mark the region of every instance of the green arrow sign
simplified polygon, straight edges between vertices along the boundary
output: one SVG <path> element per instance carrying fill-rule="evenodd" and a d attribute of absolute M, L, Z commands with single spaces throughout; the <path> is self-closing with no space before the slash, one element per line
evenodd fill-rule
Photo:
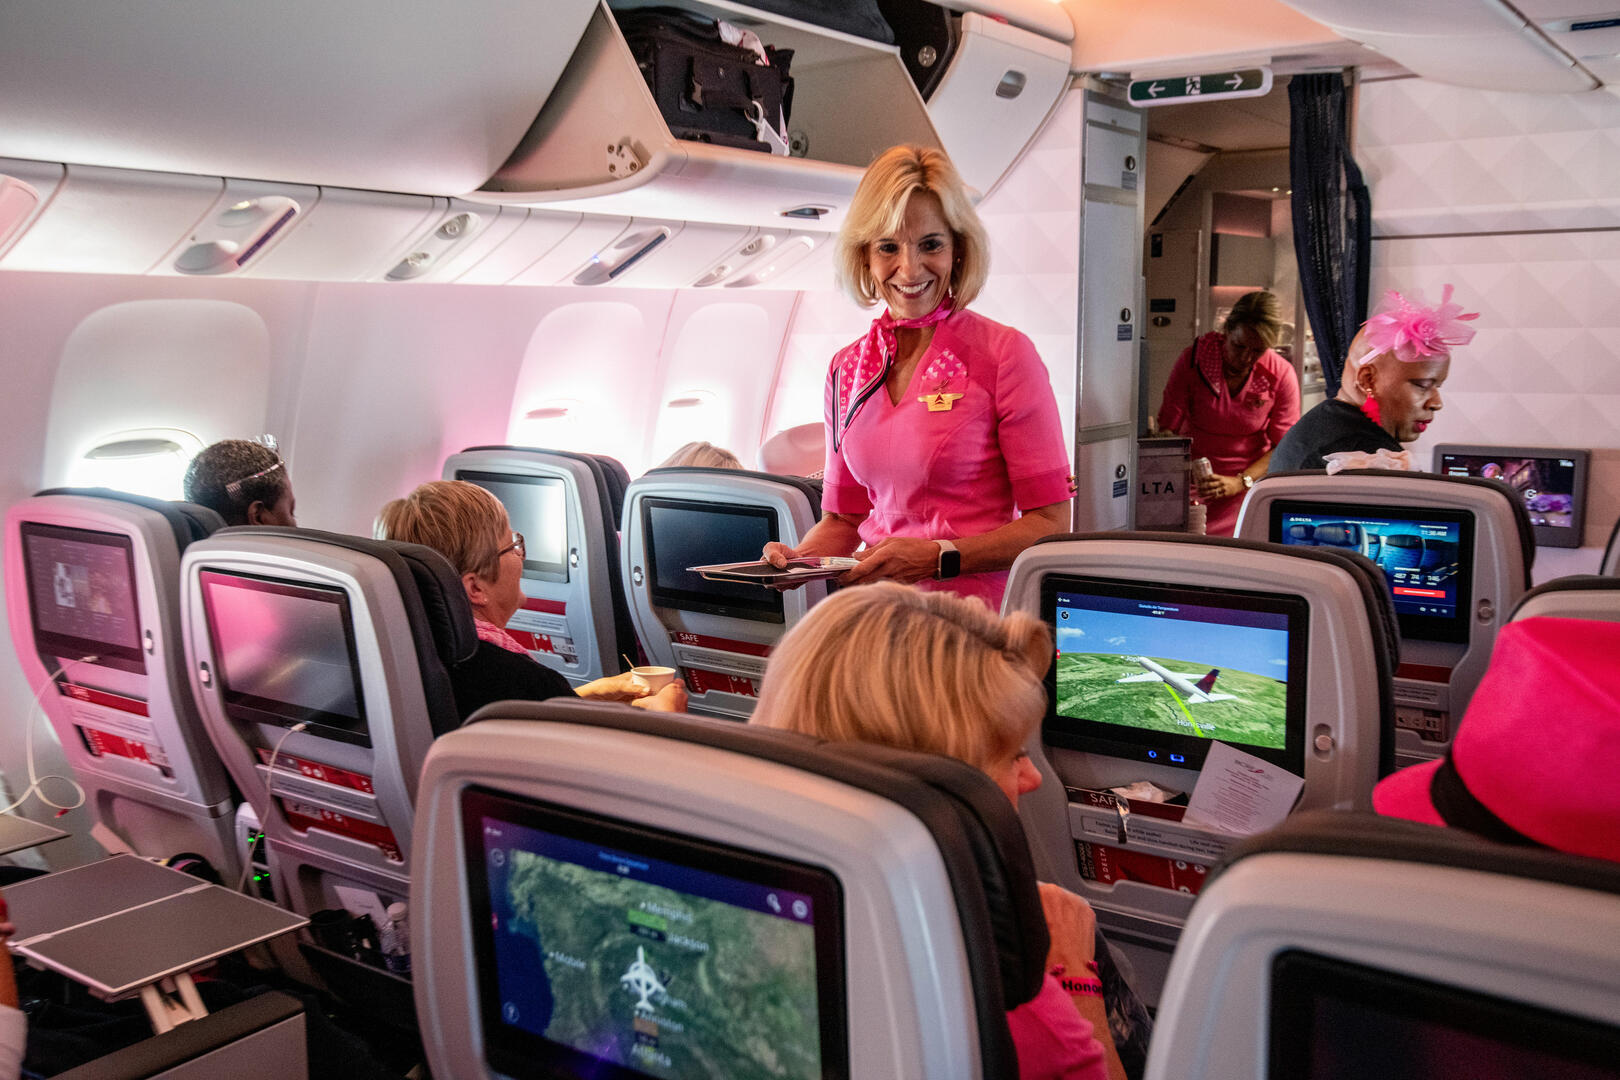
<path fill-rule="evenodd" d="M 1232 71 L 1153 79 L 1134 80 L 1129 85 L 1129 100 L 1133 105 L 1144 107 L 1174 102 L 1184 103 L 1190 100 L 1208 100 L 1260 96 L 1270 91 L 1273 81 L 1271 69 L 1265 67 Z"/>

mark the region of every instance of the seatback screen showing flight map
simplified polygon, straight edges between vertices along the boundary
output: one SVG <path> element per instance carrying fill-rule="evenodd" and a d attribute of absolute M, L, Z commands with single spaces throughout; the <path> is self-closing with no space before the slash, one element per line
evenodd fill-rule
<path fill-rule="evenodd" d="M 489 1065 L 512 1077 L 575 1075 L 723 1080 L 770 1076 L 822 1080 L 847 1076 L 841 893 L 835 876 L 824 870 L 471 787 L 462 796 L 464 837 L 482 1016 Z"/>
<path fill-rule="evenodd" d="M 1052 706 L 1044 727 L 1047 741 L 1091 752 L 1192 769 L 1201 767 L 1212 739 L 1228 743 L 1298 773 L 1302 769 L 1304 665 L 1308 605 L 1299 597 L 1197 587 L 1053 576 L 1042 582 L 1042 613 L 1055 634 L 1056 658 L 1047 680 Z"/>

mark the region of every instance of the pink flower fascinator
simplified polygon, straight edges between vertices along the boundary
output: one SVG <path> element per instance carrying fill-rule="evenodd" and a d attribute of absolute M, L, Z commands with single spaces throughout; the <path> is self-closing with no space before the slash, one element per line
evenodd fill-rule
<path fill-rule="evenodd" d="M 1416 362 L 1450 354 L 1452 348 L 1467 345 L 1477 331 L 1464 324 L 1478 318 L 1478 313 L 1463 313 L 1462 306 L 1452 302 L 1453 285 L 1445 284 L 1439 305 L 1426 305 L 1421 292 L 1413 291 L 1409 298 L 1394 290 L 1388 290 L 1378 312 L 1364 323 L 1363 337 L 1370 350 L 1359 359 L 1358 367 L 1380 355 L 1393 352 L 1403 362 Z"/>

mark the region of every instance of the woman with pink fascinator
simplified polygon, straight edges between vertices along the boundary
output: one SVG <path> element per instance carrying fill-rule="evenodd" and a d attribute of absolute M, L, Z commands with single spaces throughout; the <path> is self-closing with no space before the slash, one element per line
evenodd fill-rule
<path fill-rule="evenodd" d="M 1270 463 L 1269 472 L 1326 468 L 1325 454 L 1354 452 L 1401 451 L 1403 444 L 1418 439 L 1442 407 L 1440 388 L 1448 376 L 1452 349 L 1469 343 L 1476 331 L 1466 324 L 1479 316 L 1451 300 L 1453 288 L 1447 284 L 1437 305 L 1427 305 L 1419 291 L 1405 296 L 1391 289 L 1377 313 L 1366 321 L 1350 345 L 1338 394 L 1305 414 L 1276 447 Z"/>

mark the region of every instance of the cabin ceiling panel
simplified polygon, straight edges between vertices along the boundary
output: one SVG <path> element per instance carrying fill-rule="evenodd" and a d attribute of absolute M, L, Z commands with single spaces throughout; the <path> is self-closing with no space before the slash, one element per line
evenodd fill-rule
<path fill-rule="evenodd" d="M 1285 54 L 1306 54 L 1343 45 L 1341 37 L 1326 26 L 1277 0 L 1201 0 L 1195 4 L 1179 0 L 1065 0 L 1064 5 L 1076 22 L 1072 67 L 1079 72 L 1137 71 L 1164 67 L 1186 72 L 1200 69 L 1204 62 L 1229 57 L 1261 58 Z"/>
<path fill-rule="evenodd" d="M 0 155 L 147 170 L 230 176 L 424 194 L 457 194 L 478 188 L 508 157 L 544 103 L 595 7 L 594 0 L 462 0 L 452 5 L 433 0 L 290 0 L 269 6 L 248 0 L 146 0 L 140 3 L 62 3 L 57 0 L 7 0 L 0 16 Z"/>
<path fill-rule="evenodd" d="M 1420 76 L 1462 86 L 1540 93 L 1567 93 L 1595 89 L 1599 83 L 1568 53 L 1511 6 L 1496 0 L 1368 0 L 1287 0 L 1291 7 L 1335 30 L 1338 34 L 1376 50 Z"/>

